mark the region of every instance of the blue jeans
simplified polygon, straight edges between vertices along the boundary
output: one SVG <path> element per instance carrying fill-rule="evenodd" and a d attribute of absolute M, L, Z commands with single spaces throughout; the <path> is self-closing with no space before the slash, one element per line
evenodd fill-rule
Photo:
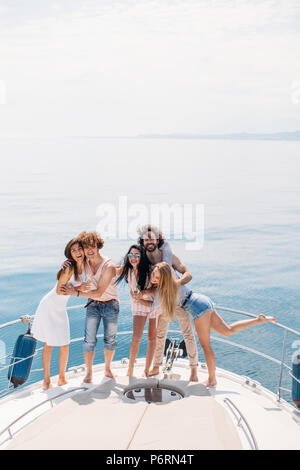
<path fill-rule="evenodd" d="M 209 297 L 205 296 L 206 295 L 199 294 L 192 292 L 191 294 L 183 304 L 182 307 L 185 310 L 190 314 L 193 320 L 200 317 L 205 313 L 208 311 L 213 311 L 215 308 L 214 304 Z"/>
<path fill-rule="evenodd" d="M 111 350 L 115 350 L 117 346 L 116 340 L 117 326 L 119 310 L 119 304 L 117 300 L 113 300 L 105 304 L 98 304 L 94 302 L 87 307 L 85 329 L 84 348 L 84 352 L 93 352 L 97 343 L 97 333 L 100 325 L 101 319 L 103 320 L 104 332 L 104 348 Z"/>

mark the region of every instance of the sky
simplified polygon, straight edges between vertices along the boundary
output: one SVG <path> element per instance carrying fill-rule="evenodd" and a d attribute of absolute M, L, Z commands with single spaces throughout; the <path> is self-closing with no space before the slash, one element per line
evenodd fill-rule
<path fill-rule="evenodd" d="M 295 0 L 85 0 L 0 0 L 0 137 L 63 136 L 133 136 L 143 134 L 261 132 L 295 131 L 300 128 L 300 2 Z"/>

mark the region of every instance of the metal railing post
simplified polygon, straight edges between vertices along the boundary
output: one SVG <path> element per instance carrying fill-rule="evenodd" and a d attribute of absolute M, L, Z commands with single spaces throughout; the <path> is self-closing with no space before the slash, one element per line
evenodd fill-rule
<path fill-rule="evenodd" d="M 285 330 L 284 333 L 282 351 L 282 355 L 280 367 L 280 371 L 278 387 L 277 392 L 277 401 L 280 402 L 281 396 L 281 388 L 283 373 L 284 362 L 285 358 L 286 344 L 287 334 L 287 330 Z"/>

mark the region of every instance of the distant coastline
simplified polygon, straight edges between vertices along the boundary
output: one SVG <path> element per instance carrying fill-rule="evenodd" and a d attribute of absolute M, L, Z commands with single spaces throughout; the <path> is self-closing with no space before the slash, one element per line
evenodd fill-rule
<path fill-rule="evenodd" d="M 292 132 L 263 133 L 262 134 L 256 133 L 243 133 L 221 134 L 187 134 L 183 133 L 167 134 L 145 134 L 139 135 L 135 138 L 164 139 L 193 139 L 216 140 L 272 140 L 279 141 L 277 140 L 288 141 L 300 141 L 300 130 Z"/>
<path fill-rule="evenodd" d="M 229 140 L 278 141 L 300 141 L 300 130 L 289 132 L 263 133 L 237 133 L 215 134 L 174 133 L 170 134 L 149 133 L 136 135 L 113 135 L 109 136 L 105 135 L 68 135 L 52 136 L 22 135 L 0 136 L 0 140 L 27 139 L 37 138 L 44 139 L 62 138 L 63 139 L 131 139 L 129 140 L 142 139 L 154 139 L 201 140 Z"/>
<path fill-rule="evenodd" d="M 263 133 L 238 133 L 216 134 L 175 133 L 169 134 L 149 133 L 130 136 L 123 135 L 114 135 L 110 136 L 100 135 L 93 135 L 87 136 L 79 135 L 75 136 L 73 135 L 65 136 L 65 138 L 78 139 L 164 139 L 201 140 L 236 140 L 281 141 L 300 141 L 300 130 L 289 132 Z"/>

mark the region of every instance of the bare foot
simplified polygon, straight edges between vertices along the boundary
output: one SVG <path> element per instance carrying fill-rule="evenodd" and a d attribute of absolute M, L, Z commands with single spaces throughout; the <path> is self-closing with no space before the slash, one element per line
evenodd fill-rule
<path fill-rule="evenodd" d="M 111 371 L 112 370 L 105 370 L 105 374 L 104 374 L 105 376 L 110 378 L 113 379 L 116 377 Z"/>
<path fill-rule="evenodd" d="M 155 375 L 159 375 L 159 367 L 155 366 L 149 371 L 148 376 L 150 377 Z"/>
<path fill-rule="evenodd" d="M 44 380 L 43 383 L 43 387 L 42 385 L 43 390 L 47 390 L 53 388 L 53 386 L 51 382 L 52 381 Z"/>
<path fill-rule="evenodd" d="M 67 382 L 66 378 L 59 378 L 58 381 L 58 386 L 62 386 L 68 384 L 68 380 Z"/>
<path fill-rule="evenodd" d="M 92 374 L 87 374 L 84 379 L 83 382 L 86 383 L 92 383 Z"/>
<path fill-rule="evenodd" d="M 216 387 L 217 383 L 216 379 L 215 378 L 213 379 L 208 379 L 202 383 L 207 387 Z"/>
<path fill-rule="evenodd" d="M 277 321 L 274 317 L 268 316 L 263 315 L 265 314 L 262 314 L 258 315 L 257 319 L 262 323 L 268 323 L 272 322 L 277 323 Z"/>
<path fill-rule="evenodd" d="M 197 382 L 199 381 L 197 373 L 197 371 L 193 371 L 192 369 L 190 376 L 189 381 L 193 382 Z"/>
<path fill-rule="evenodd" d="M 144 371 L 142 374 L 142 377 L 147 378 L 148 378 L 150 374 L 149 371 L 145 370 Z"/>

